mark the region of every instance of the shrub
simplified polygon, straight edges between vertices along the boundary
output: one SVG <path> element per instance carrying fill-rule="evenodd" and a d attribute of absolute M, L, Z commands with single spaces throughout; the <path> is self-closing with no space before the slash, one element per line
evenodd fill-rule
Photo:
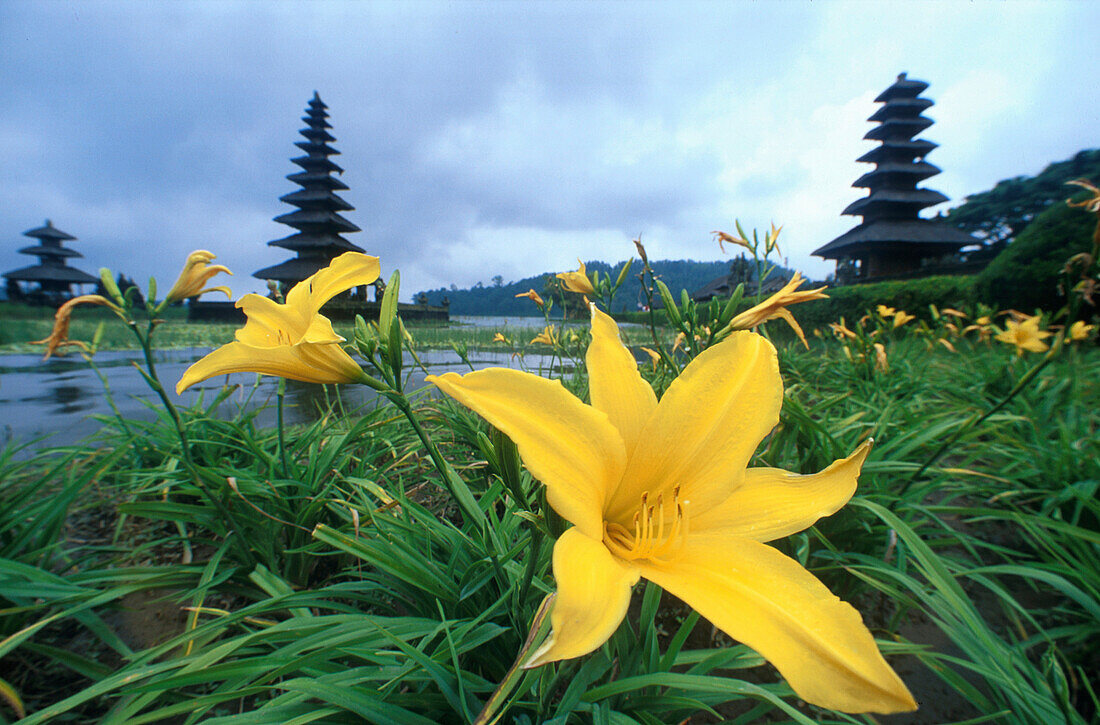
<path fill-rule="evenodd" d="M 822 327 L 843 317 L 850 322 L 857 319 L 880 304 L 902 309 L 911 314 L 927 318 L 929 314 L 928 306 L 933 303 L 938 307 L 968 308 L 976 301 L 973 276 L 934 276 L 920 279 L 879 282 L 828 289 L 829 299 L 816 301 L 796 307 L 792 311 L 804 328 Z"/>
<path fill-rule="evenodd" d="M 1030 311 L 1037 307 L 1053 312 L 1065 305 L 1066 297 L 1058 291 L 1060 272 L 1067 259 L 1076 253 L 1088 251 L 1095 220 L 1093 216 L 1061 203 L 1053 206 L 1034 219 L 976 278 L 975 291 L 979 299 L 999 308 L 1014 308 L 1024 311 Z"/>

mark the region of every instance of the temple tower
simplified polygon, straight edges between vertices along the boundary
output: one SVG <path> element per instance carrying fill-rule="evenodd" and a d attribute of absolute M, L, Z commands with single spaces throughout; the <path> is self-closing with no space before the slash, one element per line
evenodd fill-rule
<path fill-rule="evenodd" d="M 934 103 L 920 95 L 928 86 L 926 82 L 910 79 L 903 73 L 874 102 L 885 104 L 867 120 L 879 124 L 865 135 L 864 139 L 879 141 L 881 145 L 856 160 L 875 165 L 875 169 L 858 178 L 853 187 L 868 189 L 871 193 L 847 206 L 841 214 L 863 217 L 861 224 L 813 252 L 815 256 L 838 260 L 838 279 L 846 270 L 849 282 L 869 281 L 878 278 L 920 276 L 922 271 L 936 265 L 943 257 L 956 253 L 964 246 L 980 244 L 977 240 L 954 228 L 919 216 L 920 210 L 947 201 L 947 197 L 938 191 L 916 187 L 918 183 L 939 173 L 940 169 L 923 159 L 938 144 L 915 137 L 934 123 L 922 113 Z"/>
<path fill-rule="evenodd" d="M 303 171 L 287 175 L 288 179 L 301 186 L 300 190 L 281 196 L 280 201 L 296 207 L 296 211 L 275 217 L 274 221 L 284 224 L 296 230 L 291 236 L 268 242 L 269 246 L 279 247 L 296 252 L 297 257 L 255 272 L 252 276 L 264 280 L 275 280 L 285 288 L 306 278 L 329 264 L 334 257 L 348 251 L 365 251 L 343 238 L 342 234 L 361 231 L 359 227 L 344 218 L 339 212 L 353 210 L 352 206 L 334 192 L 349 189 L 346 184 L 331 175 L 344 170 L 328 158 L 341 153 L 328 144 L 336 140 L 329 132 L 327 107 L 315 92 L 302 119 L 308 126 L 299 132 L 307 140 L 294 143 L 307 154 L 290 160 Z"/>
<path fill-rule="evenodd" d="M 3 277 L 13 282 L 36 283 L 38 288 L 23 291 L 31 300 L 53 303 L 61 302 L 71 297 L 71 285 L 97 284 L 99 279 L 67 265 L 67 258 L 81 258 L 83 254 L 63 246 L 63 242 L 73 240 L 77 238 L 54 227 L 48 218 L 44 226 L 26 231 L 23 235 L 37 240 L 37 245 L 21 248 L 18 252 L 38 257 L 39 263 L 4 273 Z"/>

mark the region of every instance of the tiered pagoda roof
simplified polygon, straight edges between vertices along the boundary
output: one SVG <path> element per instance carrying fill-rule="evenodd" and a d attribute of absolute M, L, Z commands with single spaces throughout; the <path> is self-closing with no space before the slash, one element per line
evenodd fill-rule
<path fill-rule="evenodd" d="M 343 238 L 342 234 L 357 232 L 361 229 L 338 213 L 355 209 L 335 191 L 348 189 L 346 184 L 332 176 L 333 172 L 342 173 L 343 169 L 328 157 L 341 153 L 328 143 L 336 140 L 329 132 L 327 107 L 315 92 L 302 119 L 308 126 L 298 132 L 307 140 L 294 143 L 307 154 L 290 160 L 304 170 L 285 177 L 303 188 L 283 196 L 279 200 L 298 209 L 276 217 L 275 221 L 295 229 L 296 233 L 284 238 L 268 242 L 269 246 L 279 247 L 296 252 L 298 256 L 285 262 L 254 272 L 253 277 L 288 284 L 299 282 L 329 264 L 335 256 L 348 251 L 364 252 L 361 248 Z"/>
<path fill-rule="evenodd" d="M 71 284 L 97 284 L 99 279 L 67 265 L 67 258 L 79 258 L 84 256 L 76 251 L 63 246 L 63 242 L 77 239 L 75 237 L 54 227 L 51 221 L 47 219 L 44 226 L 26 231 L 23 235 L 38 240 L 36 245 L 24 247 L 18 252 L 38 257 L 40 263 L 7 272 L 2 275 L 6 279 L 22 282 L 37 283 L 42 292 L 66 295 L 71 293 Z"/>
<path fill-rule="evenodd" d="M 958 229 L 918 216 L 922 209 L 947 201 L 948 197 L 937 191 L 917 187 L 918 183 L 939 173 L 940 169 L 924 160 L 925 156 L 938 146 L 934 142 L 913 138 L 932 125 L 933 121 L 921 114 L 934 104 L 931 100 L 918 97 L 929 86 L 925 82 L 908 78 L 904 73 L 874 101 L 884 104 L 867 120 L 879 124 L 865 135 L 864 139 L 880 141 L 880 145 L 859 158 L 859 162 L 875 164 L 875 169 L 861 176 L 852 186 L 869 189 L 870 194 L 848 205 L 841 214 L 863 217 L 860 225 L 814 251 L 814 255 L 830 259 L 859 261 L 861 279 L 910 274 L 919 271 L 924 260 L 938 258 L 979 242 Z"/>

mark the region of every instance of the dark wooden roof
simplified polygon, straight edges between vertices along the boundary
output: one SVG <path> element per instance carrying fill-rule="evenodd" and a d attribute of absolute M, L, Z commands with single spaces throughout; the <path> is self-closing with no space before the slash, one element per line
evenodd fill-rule
<path fill-rule="evenodd" d="M 321 171 L 341 173 L 344 172 L 342 168 L 327 158 L 320 156 L 304 156 L 291 159 L 292 162 L 301 167 L 307 171 Z"/>
<path fill-rule="evenodd" d="M 950 251 L 955 251 L 965 246 L 979 243 L 973 237 L 953 227 L 933 220 L 917 219 L 898 221 L 879 220 L 861 224 L 814 251 L 812 255 L 833 259 L 845 256 L 845 252 L 874 245 L 878 246 L 895 245 L 939 245 Z"/>
<path fill-rule="evenodd" d="M 940 168 L 927 162 L 922 161 L 915 163 L 887 162 L 878 164 L 877 168 L 861 176 L 852 186 L 859 188 L 877 188 L 887 182 L 897 179 L 904 179 L 911 185 L 916 181 L 925 179 L 940 173 Z"/>
<path fill-rule="evenodd" d="M 317 250 L 326 250 L 334 254 L 352 251 L 363 253 L 364 249 L 348 241 L 338 234 L 326 233 L 317 234 L 313 233 L 300 233 L 277 240 L 269 241 L 267 245 L 288 249 L 294 251 Z"/>
<path fill-rule="evenodd" d="M 899 74 L 895 83 L 890 86 L 875 98 L 875 102 L 887 102 L 895 98 L 916 97 L 929 87 L 927 82 L 912 79 L 908 79 L 906 72 Z"/>
<path fill-rule="evenodd" d="M 325 120 L 323 116 L 316 117 L 308 115 L 301 117 L 301 120 L 314 127 L 320 129 L 328 129 L 333 127 Z"/>
<path fill-rule="evenodd" d="M 905 207 L 905 210 L 913 209 L 915 211 L 947 201 L 948 197 L 937 191 L 929 189 L 896 190 L 876 189 L 871 194 L 852 203 L 842 211 L 842 215 L 874 216 L 884 211 L 899 207 Z"/>
<path fill-rule="evenodd" d="M 733 274 L 726 274 L 710 281 L 690 294 L 691 299 L 700 302 L 705 302 L 715 298 L 729 297 L 742 281 L 734 279 Z M 773 294 L 789 282 L 791 278 L 784 278 L 778 275 L 774 275 L 765 278 L 760 288 L 760 294 Z M 746 296 L 756 294 L 757 290 L 755 281 L 744 281 Z"/>
<path fill-rule="evenodd" d="M 314 141 L 325 142 L 333 142 L 337 139 L 322 128 L 313 128 L 307 127 L 307 128 L 299 130 L 299 133 L 306 138 Z"/>
<path fill-rule="evenodd" d="M 342 153 L 326 143 L 327 142 L 310 140 L 297 142 L 294 145 L 311 155 L 321 155 L 328 156 L 341 154 Z"/>
<path fill-rule="evenodd" d="M 317 188 L 321 187 L 333 190 L 347 190 L 349 187 L 343 182 L 337 178 L 330 176 L 327 172 L 315 171 L 317 172 L 303 171 L 287 175 L 286 178 L 304 187 L 311 188 Z"/>
<path fill-rule="evenodd" d="M 858 158 L 857 162 L 872 163 L 881 163 L 889 160 L 922 158 L 939 146 L 936 143 L 922 139 L 906 141 L 889 140 Z"/>
<path fill-rule="evenodd" d="M 330 264 L 331 260 L 328 256 L 315 256 L 293 258 L 282 263 L 265 268 L 253 273 L 254 277 L 265 280 L 274 280 L 280 282 L 300 282 Z"/>
<path fill-rule="evenodd" d="M 898 98 L 888 102 L 877 110 L 874 114 L 867 119 L 870 122 L 878 122 L 893 118 L 909 116 L 918 116 L 925 110 L 935 104 L 930 99 L 920 98 Z"/>
<path fill-rule="evenodd" d="M 61 241 L 76 240 L 77 238 L 62 231 L 54 227 L 51 220 L 47 219 L 44 226 L 32 229 L 23 233 L 24 236 L 46 240 L 51 239 Z"/>
<path fill-rule="evenodd" d="M 273 220 L 304 231 L 307 227 L 323 227 L 317 232 L 333 230 L 342 233 L 360 232 L 360 228 L 337 213 L 323 210 L 307 210 L 303 209 L 276 217 Z"/>
<path fill-rule="evenodd" d="M 355 209 L 348 202 L 336 194 L 326 189 L 303 189 L 285 195 L 279 198 L 282 202 L 302 208 L 317 208 L 335 211 L 347 211 Z"/>
<path fill-rule="evenodd" d="M 40 245 L 21 248 L 17 251 L 20 253 L 42 257 L 63 258 L 79 258 L 84 256 L 80 252 L 61 246 L 54 246 Z"/>
<path fill-rule="evenodd" d="M 85 284 L 94 284 L 98 282 L 98 278 L 92 276 L 75 268 L 59 265 L 34 265 L 3 273 L 3 277 L 19 281 L 44 282 L 55 282 Z"/>
<path fill-rule="evenodd" d="M 866 133 L 863 138 L 867 140 L 894 140 L 907 141 L 935 123 L 930 119 L 923 116 L 912 117 L 894 118 L 883 121 L 877 126 Z"/>

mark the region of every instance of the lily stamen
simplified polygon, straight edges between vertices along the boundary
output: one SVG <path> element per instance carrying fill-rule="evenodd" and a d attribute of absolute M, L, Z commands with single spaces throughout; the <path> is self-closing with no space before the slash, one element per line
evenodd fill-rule
<path fill-rule="evenodd" d="M 674 559 L 683 547 L 688 529 L 685 503 L 679 499 L 679 486 L 674 489 L 670 508 L 671 522 L 666 517 L 666 507 L 663 495 L 659 493 L 654 504 L 650 506 L 648 491 L 642 494 L 639 507 L 632 519 L 634 531 L 632 537 L 626 528 L 616 523 L 605 523 L 605 544 L 620 557 L 630 560 L 644 559 L 658 563 L 667 563 Z"/>

